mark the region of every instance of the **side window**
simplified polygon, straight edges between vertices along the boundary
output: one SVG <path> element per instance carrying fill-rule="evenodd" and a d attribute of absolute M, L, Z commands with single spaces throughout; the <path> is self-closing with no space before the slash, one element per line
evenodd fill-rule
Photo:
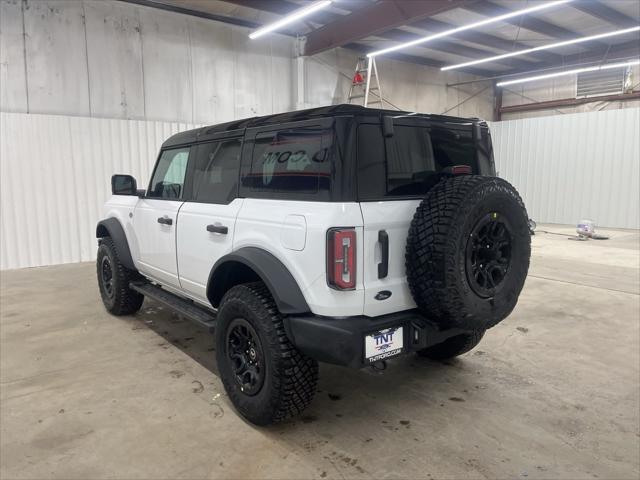
<path fill-rule="evenodd" d="M 199 145 L 197 151 L 194 176 L 194 202 L 226 204 L 236 197 L 240 162 L 241 143 L 240 139 L 233 139 Z"/>
<path fill-rule="evenodd" d="M 147 197 L 165 199 L 178 199 L 182 198 L 185 180 L 185 176 L 189 155 L 189 147 L 163 151 L 158 161 L 150 186 Z"/>
<path fill-rule="evenodd" d="M 243 184 L 256 191 L 305 193 L 311 194 L 329 190 L 331 185 L 334 134 L 333 129 L 306 127 L 289 129 L 276 132 L 267 132 L 258 134 L 255 139 L 250 173 L 243 180 Z"/>
<path fill-rule="evenodd" d="M 419 195 L 425 193 L 423 183 L 426 178 L 440 170 L 436 168 L 430 136 L 426 128 L 417 126 L 394 126 L 394 136 L 387 140 L 387 184 L 386 189 L 387 195 Z"/>
<path fill-rule="evenodd" d="M 435 156 L 437 164 L 440 169 L 456 165 L 467 165 L 471 167 L 474 174 L 478 173 L 476 158 L 476 149 L 473 140 L 473 136 L 470 129 L 464 130 L 455 130 L 433 127 L 431 134 Z"/>

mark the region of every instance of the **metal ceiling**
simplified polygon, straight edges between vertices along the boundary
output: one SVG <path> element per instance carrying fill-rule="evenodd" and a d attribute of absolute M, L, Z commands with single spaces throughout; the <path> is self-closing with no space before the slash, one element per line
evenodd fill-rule
<path fill-rule="evenodd" d="M 365 53 L 487 18 L 538 4 L 539 0 L 335 0 L 331 6 L 298 23 L 290 25 L 282 34 L 306 37 L 306 55 L 313 55 L 334 47 L 343 47 Z M 640 25 L 640 0 L 575 0 L 564 5 L 464 32 L 386 55 L 404 61 L 438 67 L 589 35 Z M 634 32 L 622 35 L 501 60 L 460 70 L 487 77 L 500 76 L 567 66 L 637 57 L 640 53 L 640 33 Z M 130 2 L 237 24 L 253 28 L 272 22 L 308 3 L 309 0 L 123 0 Z"/>

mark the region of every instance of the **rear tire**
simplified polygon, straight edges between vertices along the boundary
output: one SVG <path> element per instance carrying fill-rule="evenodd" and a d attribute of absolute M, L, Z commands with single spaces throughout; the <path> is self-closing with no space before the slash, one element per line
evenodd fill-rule
<path fill-rule="evenodd" d="M 455 357 L 466 353 L 476 347 L 483 337 L 485 332 L 484 329 L 467 334 L 463 334 L 451 337 L 444 342 L 432 346 L 417 352 L 418 355 L 424 357 L 434 360 L 443 360 Z"/>
<path fill-rule="evenodd" d="M 311 402 L 316 391 L 318 376 L 318 365 L 316 361 L 302 354 L 291 344 L 286 335 L 282 318 L 269 291 L 261 281 L 232 287 L 224 296 L 217 314 L 216 333 L 216 356 L 221 379 L 232 403 L 239 413 L 250 422 L 257 425 L 266 425 L 278 422 L 302 412 Z"/>
<path fill-rule="evenodd" d="M 110 237 L 105 237 L 100 240 L 97 257 L 97 262 L 96 266 L 98 283 L 102 300 L 105 307 L 111 314 L 119 316 L 132 314 L 137 312 L 142 306 L 144 299 L 143 295 L 129 288 L 130 281 L 134 280 L 140 275 L 136 272 L 128 269 L 120 262 L 113 241 Z"/>

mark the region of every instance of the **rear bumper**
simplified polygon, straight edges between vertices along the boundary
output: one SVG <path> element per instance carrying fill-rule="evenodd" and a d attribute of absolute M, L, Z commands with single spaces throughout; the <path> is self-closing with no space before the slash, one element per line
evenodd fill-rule
<path fill-rule="evenodd" d="M 404 354 L 423 349 L 442 342 L 449 338 L 467 332 L 459 329 L 449 329 L 441 330 L 434 324 L 421 315 L 416 309 L 406 311 L 378 317 L 367 317 L 363 316 L 336 318 L 310 315 L 285 317 L 284 322 L 286 332 L 289 339 L 301 352 L 318 361 L 356 368 L 360 368 L 385 358 L 385 353 L 370 359 L 365 359 L 365 336 L 389 329 L 403 327 L 403 349 L 388 356 Z"/>

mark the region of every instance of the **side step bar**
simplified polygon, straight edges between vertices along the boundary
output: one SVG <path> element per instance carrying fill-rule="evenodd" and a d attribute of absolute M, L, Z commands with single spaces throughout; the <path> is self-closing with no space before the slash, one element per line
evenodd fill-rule
<path fill-rule="evenodd" d="M 182 298 L 176 295 L 148 282 L 142 282 L 139 281 L 130 283 L 130 288 L 170 308 L 179 314 L 212 332 L 215 330 L 216 317 L 215 313 L 197 305 L 193 302 Z"/>

